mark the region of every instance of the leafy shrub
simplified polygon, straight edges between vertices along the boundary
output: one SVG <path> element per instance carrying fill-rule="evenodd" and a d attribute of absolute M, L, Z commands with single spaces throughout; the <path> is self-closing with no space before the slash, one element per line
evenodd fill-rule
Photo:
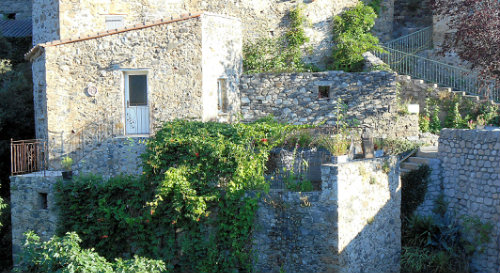
<path fill-rule="evenodd" d="M 434 108 L 434 109 L 430 118 L 429 129 L 430 132 L 434 134 L 439 134 L 442 128 L 440 119 L 439 118 L 440 107 L 436 105 Z"/>
<path fill-rule="evenodd" d="M 120 176 L 105 180 L 96 176 L 77 177 L 71 181 L 57 184 L 61 220 L 59 234 L 74 230 L 82 237 L 82 247 L 95 247 L 96 251 L 108 259 L 120 257 L 130 258 L 136 255 L 163 260 L 173 272 L 247 272 L 251 271 L 249 243 L 257 201 L 255 197 L 244 196 L 245 190 L 264 189 L 268 187 L 263 175 L 269 151 L 275 145 L 282 142 L 282 137 L 293 127 L 263 120 L 252 124 L 232 124 L 174 121 L 166 123 L 148 143 L 143 159 L 144 175 L 140 177 Z"/>
<path fill-rule="evenodd" d="M 369 32 L 374 25 L 377 16 L 372 7 L 359 3 L 354 7 L 345 11 L 339 16 L 334 16 L 334 45 L 332 56 L 334 61 L 333 68 L 351 72 L 361 71 L 364 64 L 364 59 L 362 54 L 368 51 L 381 50 L 378 44 L 378 39 Z"/>
<path fill-rule="evenodd" d="M 29 273 L 74 272 L 89 273 L 93 272 L 106 273 L 130 273 L 134 272 L 141 273 L 155 273 L 166 272 L 165 262 L 136 257 L 131 260 L 126 260 L 118 259 L 113 263 L 109 262 L 91 249 L 81 249 L 80 244 L 81 240 L 76 233 L 68 233 L 62 238 L 55 236 L 47 242 L 40 242 L 40 237 L 29 231 L 26 235 L 26 242 L 20 257 L 19 265 L 15 268 L 15 272 Z"/>
<path fill-rule="evenodd" d="M 412 150 L 416 149 L 422 145 L 421 143 L 414 142 L 407 140 L 403 139 L 391 138 L 379 138 L 374 140 L 374 143 L 376 147 L 376 149 L 383 149 L 386 154 L 392 155 L 396 155 L 403 154 Z"/>

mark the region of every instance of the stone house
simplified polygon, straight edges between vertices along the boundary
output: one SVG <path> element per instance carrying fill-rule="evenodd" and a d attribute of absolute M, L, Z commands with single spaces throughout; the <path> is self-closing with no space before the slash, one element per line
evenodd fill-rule
<path fill-rule="evenodd" d="M 163 122 L 179 118 L 199 120 L 229 120 L 239 109 L 238 81 L 242 70 L 242 46 L 241 23 L 237 18 L 207 13 L 201 13 L 170 18 L 149 23 L 130 26 L 73 39 L 59 40 L 37 45 L 26 56 L 33 64 L 36 136 L 40 139 L 48 139 L 49 158 L 55 160 L 75 152 L 85 144 L 88 149 L 111 137 L 150 136 Z M 96 135 L 103 136 L 96 140 Z"/>

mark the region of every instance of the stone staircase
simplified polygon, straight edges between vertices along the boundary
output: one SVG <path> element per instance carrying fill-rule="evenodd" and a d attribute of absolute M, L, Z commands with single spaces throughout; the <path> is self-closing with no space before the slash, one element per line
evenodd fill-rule
<path fill-rule="evenodd" d="M 412 156 L 403 161 L 400 166 L 400 174 L 403 175 L 413 170 L 417 170 L 420 166 L 425 164 L 430 165 L 430 159 L 436 159 L 438 154 L 438 146 L 426 146 L 424 147 L 420 147 L 414 156 Z"/>

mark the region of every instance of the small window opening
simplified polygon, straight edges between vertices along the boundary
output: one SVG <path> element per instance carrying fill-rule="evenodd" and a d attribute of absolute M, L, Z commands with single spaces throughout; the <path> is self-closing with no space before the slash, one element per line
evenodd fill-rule
<path fill-rule="evenodd" d="M 222 78 L 221 78 L 217 80 L 218 94 L 218 108 L 219 112 L 226 113 L 228 110 L 228 103 L 227 84 L 227 80 Z"/>
<path fill-rule="evenodd" d="M 318 98 L 330 98 L 330 86 L 319 86 L 318 88 L 319 92 L 318 94 Z"/>
<path fill-rule="evenodd" d="M 16 18 L 16 13 L 10 13 L 6 15 L 6 18 L 9 20 L 15 20 Z"/>
<path fill-rule="evenodd" d="M 118 15 L 109 15 L 105 17 L 105 22 L 107 30 L 120 29 L 124 27 L 124 16 Z"/>
<path fill-rule="evenodd" d="M 48 194 L 46 193 L 40 193 L 38 194 L 39 204 L 39 209 L 47 210 L 48 208 Z"/>

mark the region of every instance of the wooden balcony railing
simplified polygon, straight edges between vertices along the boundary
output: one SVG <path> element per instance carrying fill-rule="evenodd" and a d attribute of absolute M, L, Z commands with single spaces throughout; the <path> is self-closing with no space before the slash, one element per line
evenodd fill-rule
<path fill-rule="evenodd" d="M 31 140 L 23 140 L 15 141 L 11 139 L 11 174 L 16 175 L 30 173 L 34 172 L 47 170 L 48 166 L 48 148 L 46 140 L 35 139 Z"/>

